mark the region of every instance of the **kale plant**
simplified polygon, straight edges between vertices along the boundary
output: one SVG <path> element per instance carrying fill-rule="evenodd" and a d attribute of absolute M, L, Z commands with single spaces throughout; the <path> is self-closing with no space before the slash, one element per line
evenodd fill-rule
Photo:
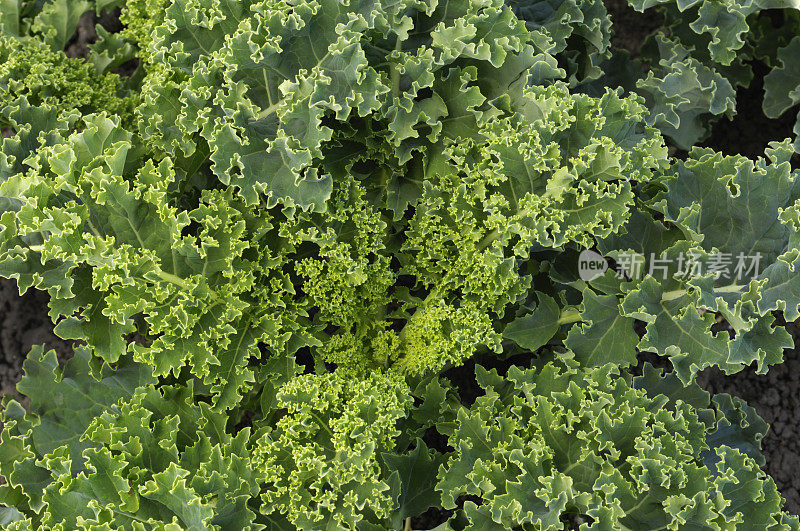
<path fill-rule="evenodd" d="M 649 40 L 653 61 L 647 75 L 611 46 L 612 21 L 600 1 L 404 0 L 38 0 L 0 0 L 0 126 L 0 275 L 15 280 L 20 292 L 46 290 L 56 335 L 75 342 L 74 355 L 63 363 L 39 345 L 28 353 L 18 390 L 29 402 L 4 397 L 0 438 L 0 521 L 8 529 L 359 529 L 409 529 L 422 513 L 439 514 L 439 530 L 538 529 L 800 529 L 763 466 L 760 444 L 768 426 L 743 400 L 722 394 L 711 397 L 693 381 L 699 371 L 714 366 L 731 375 L 753 364 L 764 374 L 793 344 L 784 322 L 800 319 L 800 174 L 792 167 L 797 141 L 772 142 L 761 158 L 727 155 L 697 145 L 720 114 L 734 114 L 735 91 L 749 80 L 746 62 L 756 56 L 771 62 L 764 112 L 776 117 L 800 101 L 800 75 L 791 59 L 800 41 L 744 21 L 761 6 L 692 5 L 701 18 L 689 24 L 665 2 L 667 31 Z M 101 27 L 85 59 L 69 58 L 63 52 L 82 17 L 118 8 L 124 28 L 114 33 Z M 641 351 L 668 359 L 671 372 L 637 368 Z M 797 26 L 797 14 L 787 8 L 785 24 Z M 682 157 L 670 156 L 669 146 L 690 150 Z M 726 13 L 737 20 L 709 26 Z"/>

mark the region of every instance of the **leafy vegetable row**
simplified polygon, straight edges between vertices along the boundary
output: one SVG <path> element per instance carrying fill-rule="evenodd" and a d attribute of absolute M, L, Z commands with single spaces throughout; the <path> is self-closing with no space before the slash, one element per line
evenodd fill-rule
<path fill-rule="evenodd" d="M 0 146 L 0 275 L 16 280 L 20 291 L 47 290 L 56 334 L 80 343 L 64 367 L 40 346 L 30 352 L 18 390 L 31 398 L 29 408 L 6 396 L 0 438 L 0 519 L 11 529 L 400 529 L 431 506 L 455 512 L 440 529 L 559 529 L 576 516 L 586 529 L 732 528 L 798 529 L 798 519 L 785 513 L 774 482 L 759 469 L 766 424 L 741 400 L 724 395 L 711 398 L 692 382 L 698 371 L 714 365 L 731 374 L 755 362 L 762 374 L 793 344 L 782 322 L 800 318 L 800 285 L 794 270 L 800 259 L 800 190 L 791 139 L 774 143 L 758 161 L 695 147 L 683 160 L 670 158 L 663 134 L 683 148 L 702 138 L 710 115 L 733 110 L 714 91 L 742 85 L 709 61 L 730 64 L 727 40 L 708 47 L 711 59 L 696 58 L 685 42 L 655 37 L 663 58 L 635 85 L 614 81 L 608 15 L 600 2 L 503 2 L 499 0 L 329 0 L 64 2 L 0 2 L 0 122 L 9 133 Z M 62 53 L 82 15 L 119 5 L 125 28 L 115 34 L 101 28 L 85 62 Z M 630 375 L 640 350 L 668 357 L 674 372 Z M 588 277 L 578 267 L 587 248 L 619 268 Z M 473 402 L 452 380 L 472 368 L 483 394 Z M 768 79 L 791 85 L 791 70 L 776 68 Z"/>

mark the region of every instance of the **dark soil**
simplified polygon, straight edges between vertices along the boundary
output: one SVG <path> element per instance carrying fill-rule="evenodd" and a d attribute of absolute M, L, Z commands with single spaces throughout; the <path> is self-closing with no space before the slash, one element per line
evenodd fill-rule
<path fill-rule="evenodd" d="M 711 393 L 726 393 L 743 398 L 771 427 L 762 442 L 762 449 L 767 461 L 764 469 L 775 481 L 778 489 L 787 501 L 785 507 L 791 514 L 800 514 L 800 391 L 800 354 L 800 324 L 796 322 L 788 325 L 787 329 L 794 337 L 795 349 L 784 351 L 784 363 L 771 367 L 766 375 L 756 375 L 754 366 L 729 377 L 716 368 L 707 369 L 698 375 L 697 382 Z"/>
<path fill-rule="evenodd" d="M 648 36 L 656 31 L 663 24 L 663 18 L 655 9 L 649 9 L 642 13 L 636 11 L 628 4 L 627 0 L 605 0 L 604 4 L 612 19 L 612 31 L 611 44 L 613 48 L 619 48 L 629 51 L 631 58 L 638 58 L 641 48 Z"/>
<path fill-rule="evenodd" d="M 89 53 L 89 45 L 95 43 L 98 37 L 95 29 L 95 25 L 97 21 L 97 16 L 93 11 L 89 11 L 80 18 L 75 35 L 71 39 L 66 45 L 65 53 L 68 57 L 77 58 L 86 58 Z"/>
<path fill-rule="evenodd" d="M 47 305 L 49 298 L 47 293 L 32 289 L 22 296 L 19 295 L 15 280 L 0 279 L 0 347 L 1 351 L 0 366 L 0 393 L 13 395 L 20 400 L 21 396 L 14 387 L 22 375 L 22 363 L 33 345 L 44 344 L 46 349 L 54 349 L 60 361 L 64 361 L 72 355 L 73 342 L 61 339 L 53 333 L 53 325 L 48 315 Z M 27 406 L 27 397 L 21 401 Z"/>
<path fill-rule="evenodd" d="M 798 108 L 790 109 L 777 119 L 767 118 L 762 111 L 762 104 L 764 97 L 764 78 L 771 70 L 759 61 L 750 62 L 754 75 L 749 87 L 739 89 L 737 93 L 736 113 L 733 119 L 724 116 L 712 125 L 710 137 L 699 145 L 709 147 L 728 155 L 740 154 L 751 158 L 763 157 L 770 142 L 783 140 L 794 136 L 793 129 L 797 118 Z M 800 167 L 800 157 L 796 153 L 792 161 L 795 168 Z"/>
<path fill-rule="evenodd" d="M 103 11 L 99 16 L 93 11 L 86 12 L 79 20 L 76 32 L 67 44 L 65 53 L 68 57 L 79 58 L 86 58 L 89 53 L 89 46 L 97 41 L 98 37 L 95 27 L 99 23 L 104 29 L 112 33 L 120 31 L 123 27 L 119 20 L 120 9 L 116 8 L 111 11 Z"/>

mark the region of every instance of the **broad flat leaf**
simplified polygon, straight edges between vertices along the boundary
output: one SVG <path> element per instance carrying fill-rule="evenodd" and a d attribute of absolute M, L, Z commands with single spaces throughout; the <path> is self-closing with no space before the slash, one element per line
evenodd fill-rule
<path fill-rule="evenodd" d="M 658 59 L 644 79 L 640 79 L 636 84 L 636 92 L 644 96 L 651 111 L 648 122 L 661 130 L 663 134 L 670 137 L 680 149 L 688 149 L 709 135 L 708 118 L 724 115 L 732 118 L 735 108 L 735 91 L 728 79 L 691 56 L 689 50 L 677 42 L 659 34 L 655 36 Z"/>
<path fill-rule="evenodd" d="M 652 350 L 660 355 L 669 356 L 677 374 L 683 383 L 688 383 L 698 371 L 714 364 L 727 373 L 741 370 L 741 366 L 729 362 L 729 339 L 721 334 L 713 335 L 710 329 L 715 320 L 712 313 L 701 314 L 693 308 L 687 296 L 672 300 L 662 301 L 664 290 L 653 277 L 648 276 L 635 291 L 630 292 L 622 302 L 624 315 L 647 321 L 646 333 L 638 347 L 643 350 Z"/>
<path fill-rule="evenodd" d="M 621 365 L 632 365 L 636 363 L 636 349 L 639 339 L 633 328 L 634 319 L 622 315 L 618 297 L 610 295 L 598 295 L 588 288 L 583 293 L 583 309 L 580 316 L 584 323 L 571 328 L 564 344 L 575 353 L 575 358 L 583 365 L 591 367 L 614 363 Z"/>
<path fill-rule="evenodd" d="M 69 40 L 74 34 L 81 16 L 91 8 L 89 0 L 52 0 L 43 5 L 33 22 L 31 30 L 42 35 L 44 41 L 49 44 L 54 51 L 62 51 Z"/>
<path fill-rule="evenodd" d="M 201 500 L 192 490 L 186 486 L 186 477 L 190 472 L 178 469 L 174 462 L 166 470 L 153 475 L 152 479 L 143 485 L 139 490 L 142 496 L 161 503 L 180 518 L 180 522 L 188 529 L 202 529 L 206 528 L 214 513 L 212 507 Z"/>
<path fill-rule="evenodd" d="M 654 367 L 647 361 L 642 368 L 642 375 L 634 378 L 633 383 L 635 388 L 644 389 L 648 396 L 654 399 L 660 395 L 667 399 L 663 404 L 653 401 L 659 407 L 665 407 L 675 410 L 678 406 L 679 401 L 690 405 L 695 411 L 700 421 L 704 423 L 709 430 L 716 421 L 714 412 L 708 408 L 711 402 L 711 395 L 695 382 L 685 385 L 679 379 L 674 372 L 668 372 Z"/>
<path fill-rule="evenodd" d="M 724 392 L 714 396 L 712 400 L 717 412 L 717 420 L 715 428 L 707 434 L 706 440 L 709 447 L 703 454 L 704 461 L 709 468 L 714 469 L 719 461 L 716 449 L 721 446 L 734 448 L 756 461 L 760 466 L 764 466 L 765 458 L 761 452 L 761 441 L 766 434 L 769 426 L 757 413 L 754 409 L 737 397 L 732 397 Z"/>
<path fill-rule="evenodd" d="M 15 37 L 20 36 L 20 16 L 24 0 L 0 0 L 0 30 L 3 34 L 13 36 Z"/>
<path fill-rule="evenodd" d="M 796 516 L 778 513 L 784 501 L 777 489 L 773 480 L 762 471 L 751 458 L 735 449 L 721 446 L 716 452 L 720 459 L 717 465 L 720 475 L 715 478 L 715 486 L 723 496 L 730 500 L 730 504 L 721 511 L 728 521 L 735 519 L 763 528 L 777 527 L 778 524 L 783 524 L 792 529 L 796 529 L 798 525 Z"/>
<path fill-rule="evenodd" d="M 541 293 L 536 293 L 540 303 L 530 314 L 517 318 L 506 326 L 503 332 L 503 336 L 514 341 L 520 346 L 533 352 L 548 342 L 558 331 L 560 327 L 559 320 L 561 316 L 561 309 L 554 299 L 548 295 Z"/>
<path fill-rule="evenodd" d="M 382 457 L 390 474 L 396 473 L 399 479 L 401 487 L 398 500 L 398 505 L 393 514 L 393 521 L 396 525 L 401 524 L 405 518 L 420 515 L 430 507 L 437 507 L 440 503 L 440 498 L 434 487 L 439 466 L 444 462 L 444 457 L 436 451 L 430 451 L 422 439 L 417 438 L 414 450 L 406 454 L 399 454 L 383 453 Z"/>
<path fill-rule="evenodd" d="M 759 366 L 771 365 L 783 362 L 781 354 L 784 349 L 791 349 L 794 344 L 791 334 L 782 326 L 773 326 L 775 319 L 771 313 L 760 316 L 751 329 L 740 333 L 735 337 L 730 346 L 730 362 L 748 364 L 756 360 Z"/>
<path fill-rule="evenodd" d="M 800 69 L 796 60 L 800 50 L 800 36 L 793 39 L 787 46 L 778 50 L 778 60 L 782 66 L 774 68 L 764 77 L 765 94 L 763 104 L 764 114 L 771 118 L 777 118 L 790 108 L 800 103 Z"/>

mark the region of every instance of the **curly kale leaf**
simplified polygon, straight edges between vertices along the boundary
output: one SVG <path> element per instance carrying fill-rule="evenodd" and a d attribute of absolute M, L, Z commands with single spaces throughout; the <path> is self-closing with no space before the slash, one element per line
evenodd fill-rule
<path fill-rule="evenodd" d="M 356 529 L 362 521 L 378 522 L 389 518 L 401 493 L 397 488 L 400 479 L 387 480 L 382 471 L 382 452 L 394 449 L 394 441 L 399 434 L 396 428 L 397 420 L 405 416 L 412 400 L 402 379 L 376 375 L 363 380 L 354 380 L 338 371 L 331 374 L 298 376 L 283 385 L 277 395 L 277 406 L 286 410 L 286 415 L 256 441 L 252 459 L 264 483 L 262 513 L 282 515 L 297 528 L 339 528 Z M 389 459 L 387 465 L 395 471 L 406 458 Z M 402 498 L 401 505 L 409 502 L 407 496 Z"/>
<path fill-rule="evenodd" d="M 460 111 L 464 121 L 445 125 L 439 149 L 399 167 L 377 149 L 352 162 L 350 168 L 370 168 L 357 186 L 342 167 L 335 168 L 337 183 L 326 213 L 298 213 L 282 230 L 300 250 L 305 246 L 308 252 L 295 266 L 305 292 L 319 309 L 318 320 L 338 328 L 325 331 L 320 350 L 326 361 L 361 372 L 388 367 L 408 374 L 424 374 L 459 364 L 482 344 L 498 351 L 501 339 L 493 322 L 530 289 L 530 277 L 519 272 L 535 249 L 587 244 L 621 229 L 634 206 L 633 187 L 666 165 L 666 150 L 655 131 L 643 124 L 646 110 L 635 97 L 623 98 L 611 91 L 600 98 L 569 94 L 564 85 L 525 89 L 516 101 L 480 114 L 468 109 Z M 379 207 L 392 210 L 389 196 L 376 180 L 386 187 L 395 171 L 422 184 L 409 220 L 396 227 Z M 473 74 L 451 70 L 451 77 L 469 84 Z M 413 285 L 398 286 L 401 277 L 414 278 Z M 477 106 L 482 102 L 479 91 L 473 91 Z M 473 106 L 454 100 L 452 105 Z"/>
<path fill-rule="evenodd" d="M 781 66 L 774 68 L 764 79 L 765 96 L 762 107 L 765 115 L 771 118 L 776 118 L 800 103 L 800 69 L 797 65 L 796 57 L 800 50 L 800 37 L 795 37 L 790 43 L 777 51 L 777 59 Z M 794 129 L 795 136 L 795 151 L 800 153 L 800 114 L 799 112 L 797 124 Z"/>
<path fill-rule="evenodd" d="M 78 59 L 70 59 L 60 52 L 54 52 L 38 40 L 32 39 L 20 40 L 0 36 L 0 108 L 6 108 L 15 104 L 19 98 L 24 96 L 29 104 L 34 106 L 49 105 L 53 114 L 74 109 L 86 114 L 103 110 L 123 117 L 128 121 L 132 118 L 132 99 L 119 97 L 119 77 L 115 74 L 98 75 L 90 65 Z"/>
<path fill-rule="evenodd" d="M 797 529 L 797 519 L 781 511 L 783 501 L 773 481 L 765 476 L 751 456 L 724 444 L 715 445 L 716 464 L 708 468 L 702 457 L 708 448 L 707 438 L 712 440 L 730 421 L 708 409 L 708 400 L 693 404 L 680 400 L 668 402 L 668 396 L 656 391 L 653 397 L 631 385 L 629 379 L 619 376 L 610 365 L 589 370 L 551 363 L 539 370 L 522 370 L 513 365 L 505 378 L 478 368 L 478 381 L 486 392 L 470 407 L 459 410 L 455 429 L 448 439 L 455 451 L 439 471 L 438 487 L 445 508 L 456 508 L 455 498 L 461 495 L 477 496 L 481 502 L 465 501 L 462 511 L 470 529 L 497 529 L 528 525 L 543 529 L 562 529 L 561 517 L 569 514 L 587 516 L 595 527 L 630 529 L 722 525 L 735 519 L 766 529 Z M 646 385 L 658 385 L 657 376 L 650 374 Z"/>
<path fill-rule="evenodd" d="M 610 38 L 611 34 L 611 19 L 603 3 L 596 0 L 577 0 L 562 1 L 540 0 L 508 0 L 507 3 L 519 19 L 524 20 L 529 31 L 545 33 L 554 42 L 550 53 L 559 58 L 560 63 L 564 65 L 570 82 L 584 82 L 601 77 L 604 73 L 603 61 L 611 56 Z"/>
<path fill-rule="evenodd" d="M 590 367 L 610 362 L 624 365 L 635 364 L 636 349 L 668 356 L 681 380 L 688 384 L 697 372 L 712 365 L 732 374 L 756 361 L 760 374 L 783 359 L 783 349 L 792 347 L 791 336 L 783 326 L 775 326 L 774 311 L 781 311 L 789 322 L 800 315 L 800 300 L 795 282 L 798 252 L 798 202 L 800 195 L 796 171 L 791 170 L 792 146 L 787 142 L 775 143 L 767 150 L 767 158 L 754 161 L 740 156 L 725 156 L 708 149 L 695 148 L 685 161 L 678 161 L 660 177 L 647 183 L 649 198 L 643 197 L 643 208 L 634 211 L 620 231 L 598 240 L 598 251 L 617 263 L 617 269 L 587 282 L 563 263 L 578 260 L 577 251 L 555 260 L 544 255 L 537 278 L 541 289 L 549 284 L 548 291 L 536 295 L 540 305 L 536 307 L 532 293 L 517 307 L 504 335 L 524 347 L 536 348 L 549 342 L 559 344 L 562 339 L 578 360 Z M 640 341 L 632 335 L 634 319 L 646 322 L 644 337 Z M 712 327 L 724 319 L 731 331 L 713 332 Z M 612 350 L 601 346 L 605 343 L 617 346 Z"/>
<path fill-rule="evenodd" d="M 728 79 L 691 56 L 690 51 L 677 42 L 659 34 L 654 37 L 659 59 L 648 73 L 646 78 L 637 81 L 637 92 L 645 97 L 651 113 L 648 122 L 674 141 L 675 145 L 682 149 L 688 149 L 709 135 L 709 115 L 716 117 L 724 115 L 731 117 L 735 110 L 735 91 Z"/>
<path fill-rule="evenodd" d="M 413 150 L 424 150 L 423 132 L 430 142 L 437 140 L 449 97 L 436 89 L 436 81 L 446 78 L 451 67 L 469 67 L 484 71 L 498 71 L 496 79 L 525 79 L 528 67 L 543 63 L 543 75 L 558 75 L 553 59 L 528 43 L 529 35 L 524 26 L 501 1 L 478 3 L 462 0 L 438 6 L 407 0 L 400 2 L 252 2 L 172 2 L 163 24 L 155 28 L 150 53 L 164 68 L 155 69 L 145 82 L 144 105 L 139 108 L 141 134 L 152 146 L 174 156 L 179 150 L 188 156 L 207 144 L 214 174 L 226 185 L 236 186 L 248 204 L 255 204 L 263 191 L 269 208 L 279 203 L 288 209 L 323 211 L 332 188 L 331 175 L 321 173 L 314 161 L 321 157 L 323 145 L 333 139 L 332 119 L 340 123 L 356 117 L 378 122 L 405 162 Z M 492 98 L 502 95 L 507 87 L 500 86 Z"/>
<path fill-rule="evenodd" d="M 118 402 L 130 399 L 138 388 L 155 382 L 151 369 L 145 365 L 135 363 L 128 357 L 120 358 L 114 369 L 106 365 L 95 371 L 91 350 L 79 347 L 61 370 L 54 351 L 45 352 L 40 345 L 30 351 L 24 365 L 24 375 L 17 390 L 31 398 L 27 412 L 16 400 L 5 398 L 2 416 L 3 430 L 0 440 L 3 458 L 0 462 L 0 472 L 6 479 L 6 484 L 2 489 L 2 502 L 21 511 L 21 518 L 28 517 L 37 522 L 53 508 L 53 495 L 59 493 L 55 478 L 62 475 L 70 477 L 96 470 L 93 458 L 98 456 L 98 445 L 84 438 L 84 433 L 93 419 L 105 412 L 118 410 Z"/>
<path fill-rule="evenodd" d="M 103 116 L 86 116 L 83 131 L 54 133 L 48 144 L 24 161 L 27 168 L 0 185 L 3 195 L 19 205 L 3 214 L 8 222 L 3 237 L 3 263 L 9 276 L 18 276 L 21 261 L 35 267 L 26 283 L 51 292 L 51 317 L 57 322 L 56 331 L 61 337 L 86 340 L 105 361 L 113 362 L 128 349 L 135 351 L 136 360 L 150 363 L 158 375 L 177 373 L 187 359 L 195 374 L 214 386 L 216 406 L 228 408 L 236 402 L 236 395 L 253 382 L 253 373 L 247 366 L 260 340 L 279 352 L 296 332 L 312 341 L 297 322 L 306 316 L 302 306 L 291 303 L 292 287 L 280 269 L 283 262 L 280 250 L 271 248 L 264 237 L 272 228 L 268 217 L 259 216 L 233 198 L 231 190 L 204 190 L 196 207 L 188 211 L 172 207 L 169 188 L 176 178 L 171 160 L 141 159 L 131 136 L 116 121 Z M 129 343 L 125 336 L 136 330 L 148 337 L 144 344 Z M 295 337 L 296 349 L 308 341 Z M 6 140 L 6 147 L 16 147 L 14 140 Z"/>

